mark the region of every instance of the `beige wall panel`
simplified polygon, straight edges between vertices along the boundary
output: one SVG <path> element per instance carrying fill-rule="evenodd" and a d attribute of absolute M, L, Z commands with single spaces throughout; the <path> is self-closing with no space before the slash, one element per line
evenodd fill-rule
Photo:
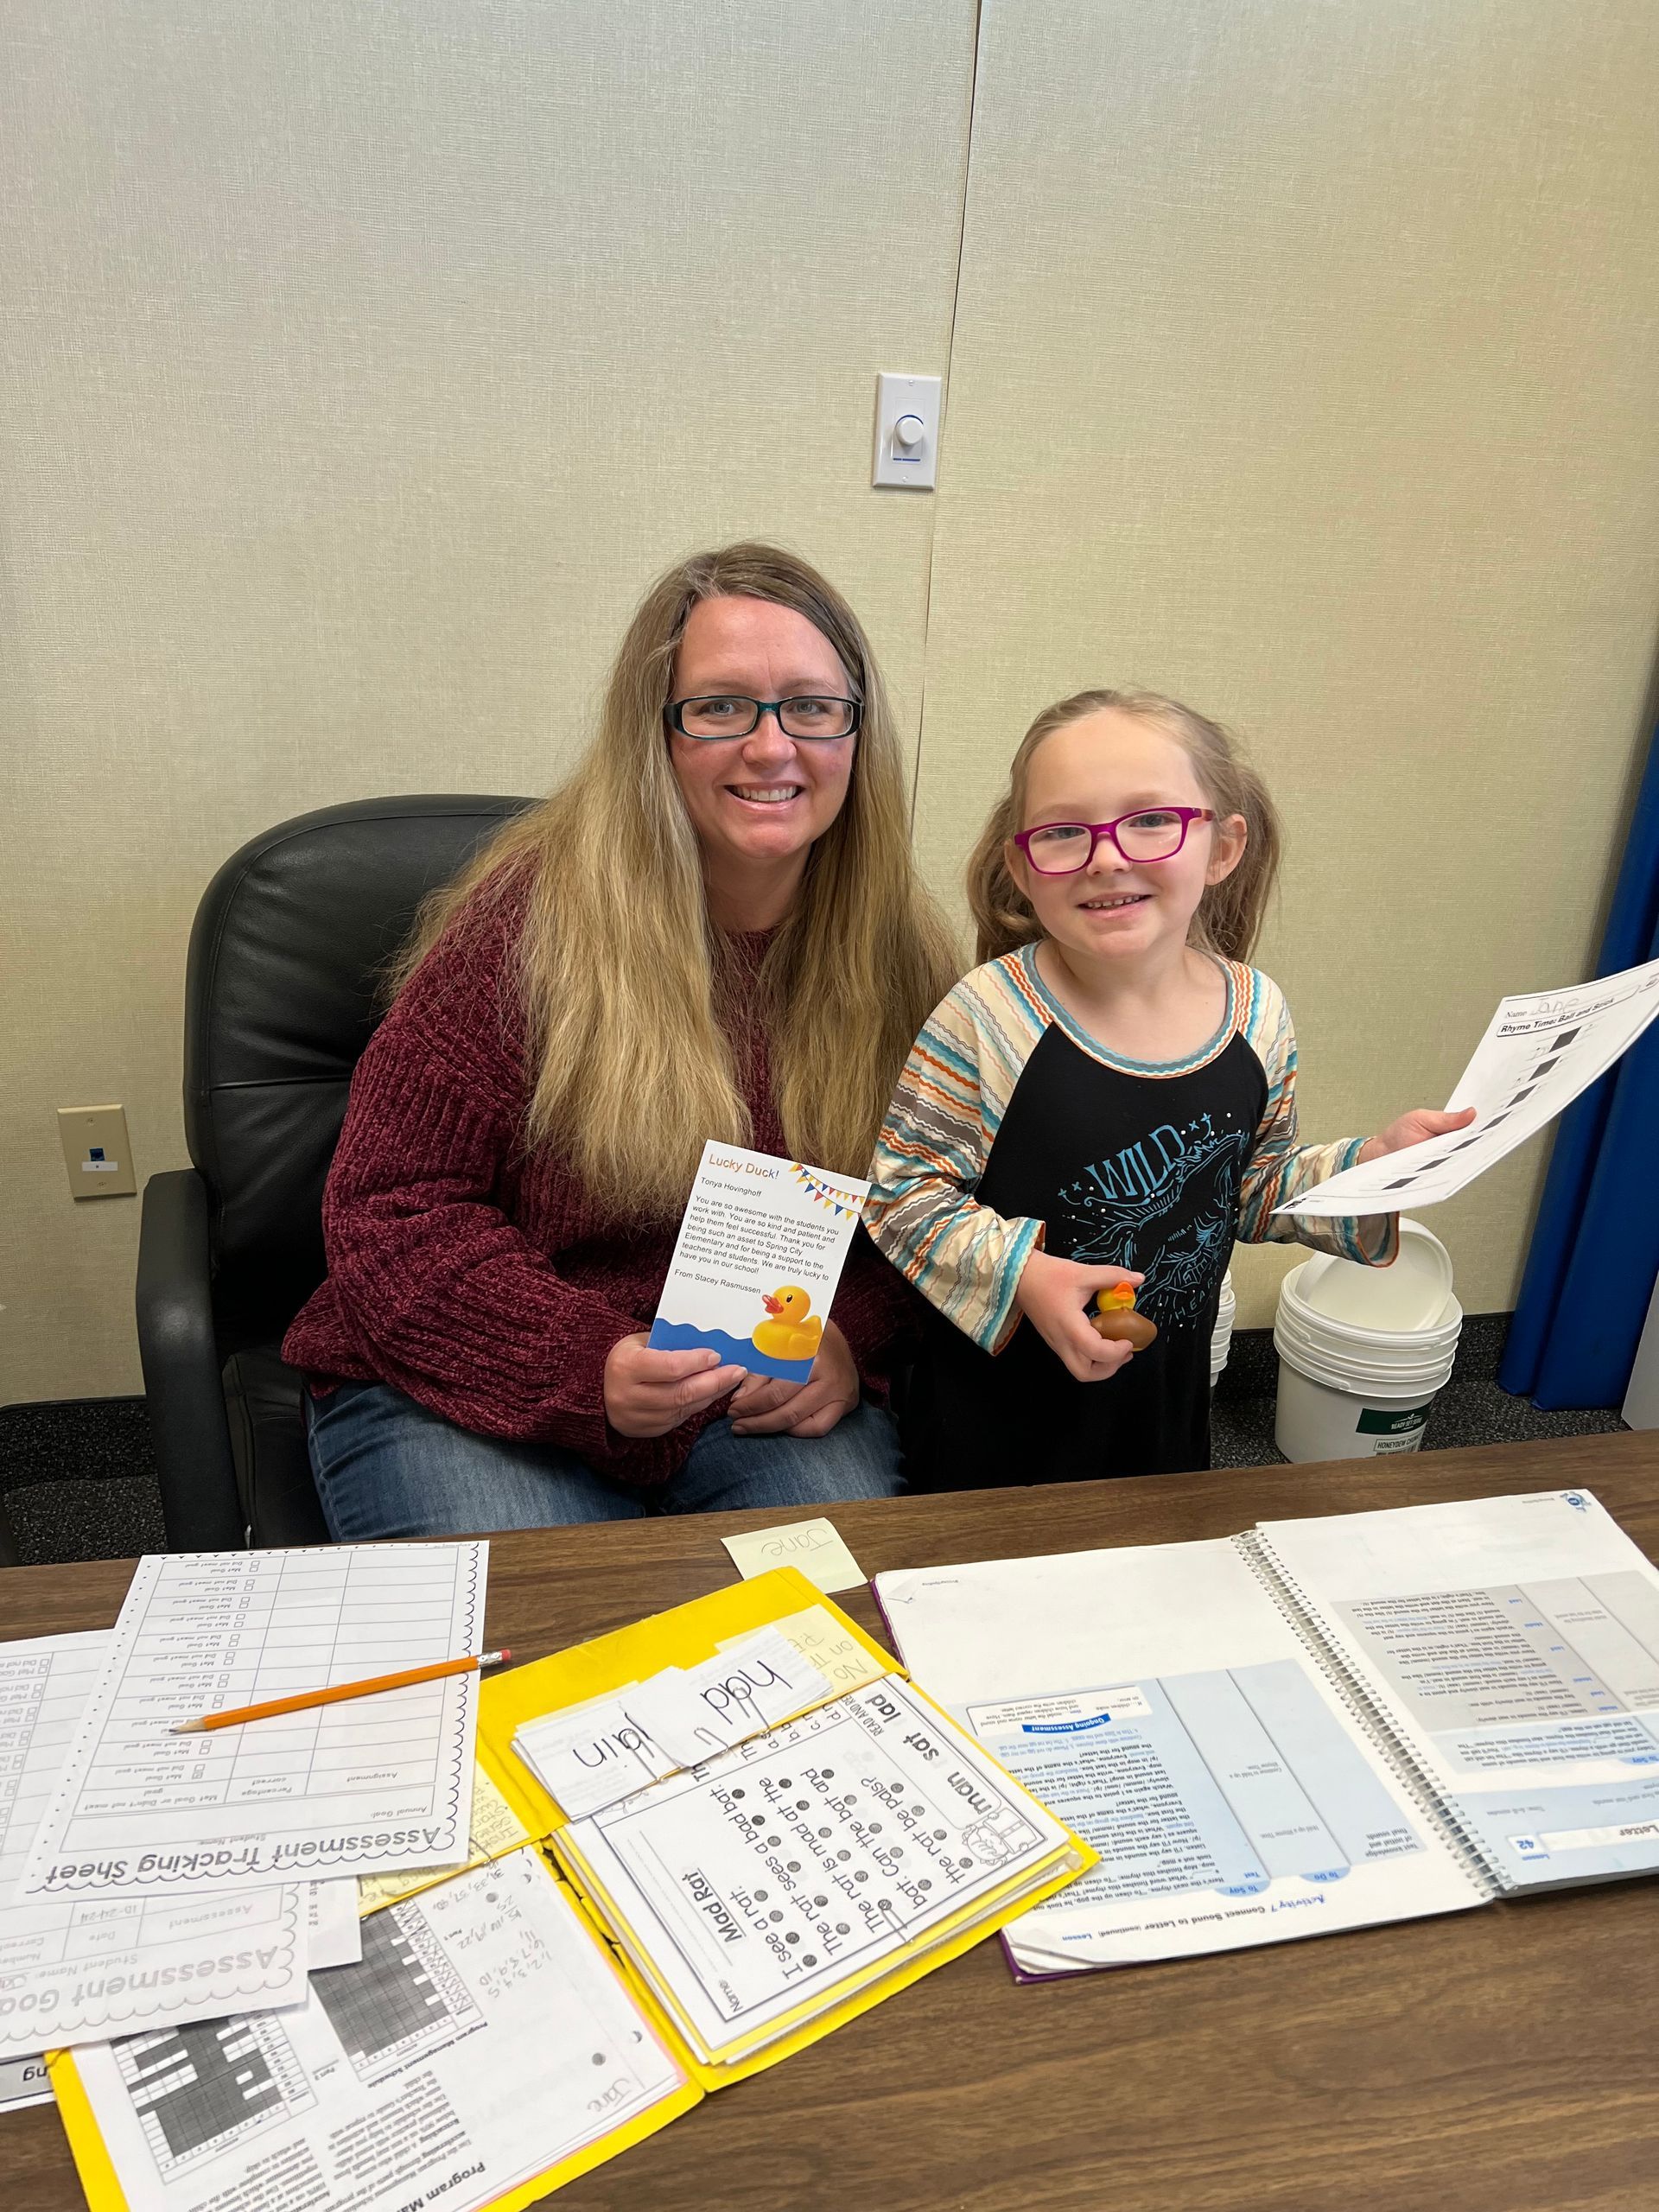
<path fill-rule="evenodd" d="M 933 880 L 951 885 L 1031 715 L 1074 687 L 1126 680 L 1173 692 L 1243 731 L 1287 817 L 1290 861 L 1262 962 L 1285 985 L 1299 1024 L 1308 1134 L 1372 1131 L 1411 1103 L 1440 1103 L 1499 995 L 1585 974 L 1647 712 L 1659 598 L 1659 15 L 1648 0 L 986 0 L 935 555 L 917 839 Z M 1541 1160 L 1537 1145 L 1434 1216 L 1471 1311 L 1510 1305 Z M 1264 1323 L 1286 1258 L 1240 1253 L 1241 1322 Z"/>
<path fill-rule="evenodd" d="M 140 1175 L 181 1164 L 180 1011 L 186 931 L 214 867 L 251 833 L 303 809 L 382 791 L 542 790 L 570 757 L 628 608 L 656 568 L 701 542 L 771 532 L 822 563 L 867 617 L 912 729 L 918 706 L 931 502 L 868 489 L 875 372 L 943 372 L 956 268 L 973 56 L 973 0 L 510 0 L 266 6 L 231 0 L 45 0 L 11 12 L 0 103 L 0 592 L 4 965 L 0 1399 L 128 1391 L 140 1382 L 130 1312 L 137 1201 L 73 1205 L 56 1147 L 55 1105 L 124 1101 Z M 910 43 L 928 66 L 899 73 L 881 59 Z"/>

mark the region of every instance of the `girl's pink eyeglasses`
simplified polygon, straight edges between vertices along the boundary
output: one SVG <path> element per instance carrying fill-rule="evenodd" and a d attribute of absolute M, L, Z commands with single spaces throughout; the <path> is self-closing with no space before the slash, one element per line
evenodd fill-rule
<path fill-rule="evenodd" d="M 1013 840 L 1038 873 L 1058 875 L 1080 872 L 1090 865 L 1101 838 L 1109 839 L 1125 861 L 1137 864 L 1168 860 L 1180 851 L 1192 823 L 1217 821 L 1215 810 L 1184 806 L 1140 810 L 1103 823 L 1048 823 L 1015 834 Z"/>

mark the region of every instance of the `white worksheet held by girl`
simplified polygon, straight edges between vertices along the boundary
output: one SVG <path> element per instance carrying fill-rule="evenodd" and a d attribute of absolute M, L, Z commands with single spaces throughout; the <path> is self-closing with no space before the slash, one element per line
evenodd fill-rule
<path fill-rule="evenodd" d="M 116 1627 L 105 1669 L 77 1727 L 19 1886 L 21 1896 L 169 1896 L 207 1885 L 227 1894 L 297 1881 L 456 1863 L 466 1858 L 473 1774 L 476 1675 L 474 1672 L 200 1735 L 174 1735 L 174 1724 L 205 1714 L 477 1652 L 483 1623 L 486 1543 L 349 1546 L 154 1557 L 142 1561 Z"/>
<path fill-rule="evenodd" d="M 1553 1119 L 1631 1046 L 1659 1014 L 1659 961 L 1571 988 L 1504 998 L 1447 1103 L 1447 1112 L 1475 1108 L 1477 1119 L 1463 1129 L 1423 1141 L 1336 1175 L 1274 1210 L 1281 1213 L 1345 1217 L 1420 1208 L 1447 1200 Z"/>
<path fill-rule="evenodd" d="M 97 1630 L 0 1644 L 0 2110 L 50 2094 L 42 2068 L 29 2069 L 42 2050 L 155 2023 L 177 2025 L 240 2008 L 302 2002 L 308 1965 L 352 1954 L 320 1942 L 332 1928 L 334 1885 L 287 1885 L 253 1892 L 129 1899 L 10 1898 L 78 1721 L 103 1670 L 111 1637 Z"/>

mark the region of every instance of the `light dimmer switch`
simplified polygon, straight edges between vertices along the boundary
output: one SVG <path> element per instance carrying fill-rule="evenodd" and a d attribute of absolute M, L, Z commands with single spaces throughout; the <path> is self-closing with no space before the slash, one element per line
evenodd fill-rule
<path fill-rule="evenodd" d="M 941 378 L 881 372 L 878 377 L 873 485 L 912 489 L 935 489 L 941 408 Z"/>

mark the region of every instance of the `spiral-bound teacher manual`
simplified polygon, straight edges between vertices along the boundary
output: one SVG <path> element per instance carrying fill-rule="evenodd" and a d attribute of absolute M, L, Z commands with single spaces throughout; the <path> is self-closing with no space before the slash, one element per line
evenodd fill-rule
<path fill-rule="evenodd" d="M 1032 1976 L 1225 1949 L 1468 1908 L 1531 1890 L 1659 1870 L 1659 1574 L 1588 1491 L 1568 1491 L 1261 1524 L 1232 1540 L 1096 1551 L 883 1574 L 874 1587 L 907 1667 L 1001 1764 L 1102 1855 L 1096 1868 L 1004 1933 L 1015 1971 Z"/>

